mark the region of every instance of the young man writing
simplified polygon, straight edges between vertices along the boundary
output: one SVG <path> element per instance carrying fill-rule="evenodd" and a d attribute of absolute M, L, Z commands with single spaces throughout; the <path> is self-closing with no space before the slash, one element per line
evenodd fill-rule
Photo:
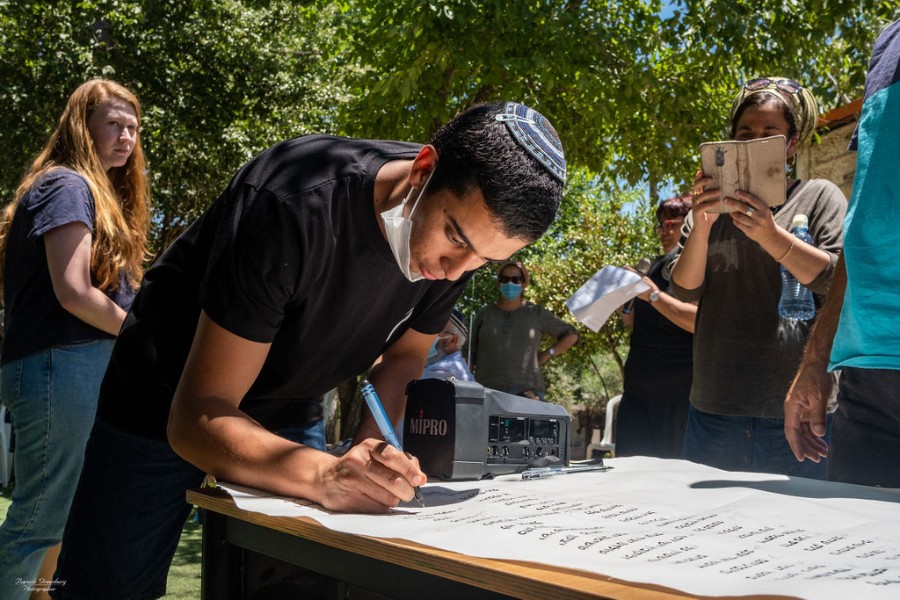
<path fill-rule="evenodd" d="M 417 462 L 384 443 L 370 414 L 364 418 L 350 451 L 338 458 L 321 451 L 322 439 L 304 446 L 273 434 L 270 430 L 319 420 L 318 397 L 334 385 L 367 369 L 379 354 L 383 358 L 370 377 L 395 424 L 402 416 L 406 383 L 421 376 L 429 346 L 446 321 L 472 270 L 491 260 L 503 260 L 544 233 L 558 209 L 566 168 L 558 136 L 548 122 L 533 110 L 511 102 L 471 108 L 439 130 L 428 145 L 313 136 L 297 138 L 268 149 L 243 168 L 211 208 L 168 249 L 149 270 L 118 339 L 101 392 L 100 407 L 64 539 L 57 578 L 67 583 L 56 591 L 57 598 L 146 598 L 164 595 L 167 570 L 188 510 L 183 491 L 200 483 L 204 474 L 284 495 L 310 499 L 336 511 L 382 512 L 413 496 L 413 488 L 426 482 Z"/>

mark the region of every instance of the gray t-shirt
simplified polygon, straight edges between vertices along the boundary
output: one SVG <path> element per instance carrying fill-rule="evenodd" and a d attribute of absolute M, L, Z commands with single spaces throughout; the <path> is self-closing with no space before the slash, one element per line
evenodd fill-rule
<path fill-rule="evenodd" d="M 729 215 L 721 215 L 711 229 L 704 284 L 695 290 L 685 290 L 672 281 L 671 290 L 675 296 L 684 301 L 699 301 L 694 339 L 694 360 L 691 402 L 696 409 L 717 415 L 783 418 L 783 401 L 799 366 L 812 322 L 794 322 L 780 319 L 777 310 L 781 289 L 779 265 L 764 249 L 734 226 Z M 809 220 L 809 230 L 818 248 L 829 253 L 831 261 L 824 271 L 808 286 L 815 293 L 817 308 L 823 302 L 842 246 L 842 228 L 847 202 L 839 188 L 827 180 L 800 181 L 784 205 L 775 212 L 775 222 L 787 230 L 795 214 L 806 214 Z M 684 231 L 689 233 L 692 222 L 689 214 Z"/>
<path fill-rule="evenodd" d="M 489 388 L 520 395 L 527 390 L 543 395 L 545 385 L 537 357 L 543 336 L 551 336 L 557 339 L 576 332 L 575 328 L 560 319 L 544 307 L 529 302 L 513 311 L 505 311 L 493 304 L 483 307 L 477 314 L 473 324 L 471 340 L 473 352 L 472 362 L 476 381 Z"/>

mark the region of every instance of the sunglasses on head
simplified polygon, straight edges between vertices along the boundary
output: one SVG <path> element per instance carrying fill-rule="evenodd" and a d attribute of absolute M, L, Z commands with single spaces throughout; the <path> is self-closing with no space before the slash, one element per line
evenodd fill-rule
<path fill-rule="evenodd" d="M 499 275 L 497 278 L 500 284 L 509 283 L 520 284 L 524 282 L 524 278 L 520 276 L 511 276 Z"/>
<path fill-rule="evenodd" d="M 792 80 L 786 79 L 758 78 L 749 81 L 744 84 L 744 89 L 750 91 L 755 91 L 764 89 L 773 88 L 791 94 L 798 94 L 803 90 L 803 86 Z"/>

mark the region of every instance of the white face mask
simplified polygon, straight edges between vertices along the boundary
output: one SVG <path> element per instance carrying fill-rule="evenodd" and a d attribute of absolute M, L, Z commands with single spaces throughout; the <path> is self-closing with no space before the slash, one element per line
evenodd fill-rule
<path fill-rule="evenodd" d="M 410 242 L 412 227 L 412 216 L 428 185 L 434 172 L 433 168 L 412 206 L 409 216 L 403 214 L 406 206 L 416 189 L 412 188 L 407 196 L 398 206 L 381 213 L 381 217 L 384 225 L 387 240 L 400 270 L 409 281 L 415 282 L 425 278 L 421 273 L 412 273 L 410 265 Z"/>

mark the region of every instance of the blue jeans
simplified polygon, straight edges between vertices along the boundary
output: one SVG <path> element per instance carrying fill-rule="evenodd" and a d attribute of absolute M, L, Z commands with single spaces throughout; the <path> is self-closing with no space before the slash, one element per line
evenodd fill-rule
<path fill-rule="evenodd" d="M 28 598 L 46 551 L 60 541 L 83 462 L 84 449 L 95 418 L 99 388 L 115 341 L 105 339 L 50 348 L 9 363 L 0 369 L 0 397 L 12 416 L 16 442 L 14 461 L 15 481 L 10 508 L 0 529 L 0 598 Z"/>
<path fill-rule="evenodd" d="M 807 460 L 798 463 L 791 450 L 784 433 L 784 420 L 775 418 L 739 417 L 717 415 L 703 412 L 691 406 L 689 410 L 682 457 L 694 462 L 729 471 L 737 471 L 771 473 L 815 479 L 825 479 L 827 469 L 827 459 L 817 463 Z M 825 442 L 829 440 L 832 418 L 828 415 Z"/>
<path fill-rule="evenodd" d="M 56 599 L 150 599 L 164 596 L 169 567 L 177 547 L 182 529 L 191 509 L 185 498 L 185 490 L 202 484 L 204 473 L 175 454 L 166 440 L 148 438 L 125 432 L 98 419 L 88 443 L 84 467 L 66 527 L 55 579 L 64 583 L 51 594 Z"/>
<path fill-rule="evenodd" d="M 276 430 L 275 433 L 289 440 L 308 446 L 319 449 L 326 449 L 326 440 L 324 426 L 324 421 L 319 420 L 314 422 L 301 425 Z"/>

